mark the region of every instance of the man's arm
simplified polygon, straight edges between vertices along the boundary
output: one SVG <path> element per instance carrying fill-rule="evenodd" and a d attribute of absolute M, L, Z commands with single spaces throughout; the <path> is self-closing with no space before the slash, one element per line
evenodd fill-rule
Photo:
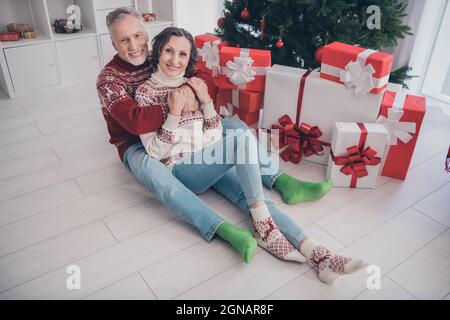
<path fill-rule="evenodd" d="M 102 104 L 108 111 L 113 118 L 124 128 L 130 133 L 137 135 L 155 131 L 162 127 L 163 121 L 163 106 L 139 107 L 136 101 L 126 92 L 124 84 L 114 79 L 116 81 L 98 81 L 97 88 Z"/>

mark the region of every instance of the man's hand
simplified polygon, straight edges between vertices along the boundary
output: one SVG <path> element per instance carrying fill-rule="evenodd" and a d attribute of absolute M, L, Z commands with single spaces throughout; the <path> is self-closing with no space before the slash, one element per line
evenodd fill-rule
<path fill-rule="evenodd" d="M 185 92 L 186 99 L 184 107 L 182 111 L 182 113 L 188 112 L 192 112 L 198 110 L 199 106 L 199 103 L 195 96 L 194 92 L 192 90 L 188 85 L 185 85 L 180 88 Z"/>
<path fill-rule="evenodd" d="M 187 81 L 188 84 L 194 89 L 197 96 L 197 97 L 202 105 L 209 104 L 212 100 L 210 96 L 209 97 L 208 89 L 204 81 L 199 78 L 195 77 L 190 77 Z"/>

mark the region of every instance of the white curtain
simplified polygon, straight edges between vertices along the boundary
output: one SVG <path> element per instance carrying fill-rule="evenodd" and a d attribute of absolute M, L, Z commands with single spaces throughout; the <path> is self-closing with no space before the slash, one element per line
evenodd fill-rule
<path fill-rule="evenodd" d="M 406 35 L 404 39 L 399 39 L 396 47 L 383 49 L 383 51 L 388 52 L 394 54 L 393 71 L 401 67 L 408 65 L 411 55 L 416 37 L 417 32 L 419 25 L 425 2 L 424 0 L 404 0 L 403 2 L 408 2 L 407 12 L 407 16 L 403 18 L 403 23 L 409 26 L 413 35 Z M 382 19 L 380 23 L 383 23 Z"/>

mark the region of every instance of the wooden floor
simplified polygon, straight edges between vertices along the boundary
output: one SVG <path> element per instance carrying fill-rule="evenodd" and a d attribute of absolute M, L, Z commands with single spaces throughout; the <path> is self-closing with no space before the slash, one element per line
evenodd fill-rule
<path fill-rule="evenodd" d="M 195 230 L 172 213 L 135 181 L 119 161 L 115 149 L 107 143 L 108 138 L 93 82 L 60 90 L 12 100 L 0 98 L 0 299 L 325 299 L 450 299 L 450 174 L 444 173 L 444 159 L 450 143 L 450 116 L 436 106 L 429 106 L 408 178 L 404 182 L 380 176 L 377 188 L 373 190 L 336 188 L 320 201 L 292 206 L 285 206 L 276 193 L 268 192 L 280 207 L 312 235 L 334 250 L 346 255 L 364 258 L 381 269 L 381 290 L 367 290 L 368 273 L 364 270 L 337 280 L 333 286 L 326 286 L 319 281 L 315 272 L 306 264 L 282 262 L 260 249 L 251 264 L 245 264 L 229 246 L 219 239 L 207 244 Z M 232 205 L 210 190 L 201 197 L 220 214 L 234 223 L 249 226 L 249 221 Z M 283 164 L 291 174 L 303 179 L 319 181 L 324 177 L 325 167 L 304 161 L 299 165 Z M 66 285 L 69 265 L 79 266 L 81 273 L 81 289 L 69 290 Z"/>

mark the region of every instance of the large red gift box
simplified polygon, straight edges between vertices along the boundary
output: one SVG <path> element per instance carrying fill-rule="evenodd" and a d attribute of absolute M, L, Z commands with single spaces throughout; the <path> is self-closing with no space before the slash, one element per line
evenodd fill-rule
<path fill-rule="evenodd" d="M 239 108 L 245 112 L 249 113 L 253 113 L 259 111 L 261 107 L 262 93 L 242 90 L 224 89 L 219 89 L 218 97 L 218 101 L 220 101 L 222 105 L 227 105 L 225 104 L 230 103 L 234 106 Z"/>
<path fill-rule="evenodd" d="M 344 83 L 347 88 L 354 88 L 355 94 L 360 95 L 370 92 L 375 94 L 379 93 L 385 89 L 387 85 L 393 61 L 393 55 L 386 53 L 338 42 L 333 42 L 323 47 L 321 61 L 321 77 L 332 81 Z"/>
<path fill-rule="evenodd" d="M 265 75 L 271 64 L 271 54 L 270 50 L 264 50 L 230 47 L 223 47 L 220 51 L 220 64 L 219 87 L 225 89 L 235 89 L 259 92 L 264 92 L 265 82 Z"/>
<path fill-rule="evenodd" d="M 219 74 L 220 67 L 219 66 L 219 53 L 223 45 L 224 45 L 221 38 L 216 36 L 207 34 L 202 34 L 204 35 L 195 36 L 195 44 L 198 50 L 199 56 L 199 60 L 197 64 L 198 69 L 210 74 L 213 78 L 217 78 Z"/>
<path fill-rule="evenodd" d="M 426 101 L 425 97 L 407 94 L 399 89 L 397 92 L 387 90 L 384 95 L 381 106 L 380 116 L 376 122 L 384 124 L 390 134 L 389 148 L 385 156 L 382 166 L 381 175 L 404 180 L 407 174 L 413 154 L 422 122 L 426 111 Z"/>

